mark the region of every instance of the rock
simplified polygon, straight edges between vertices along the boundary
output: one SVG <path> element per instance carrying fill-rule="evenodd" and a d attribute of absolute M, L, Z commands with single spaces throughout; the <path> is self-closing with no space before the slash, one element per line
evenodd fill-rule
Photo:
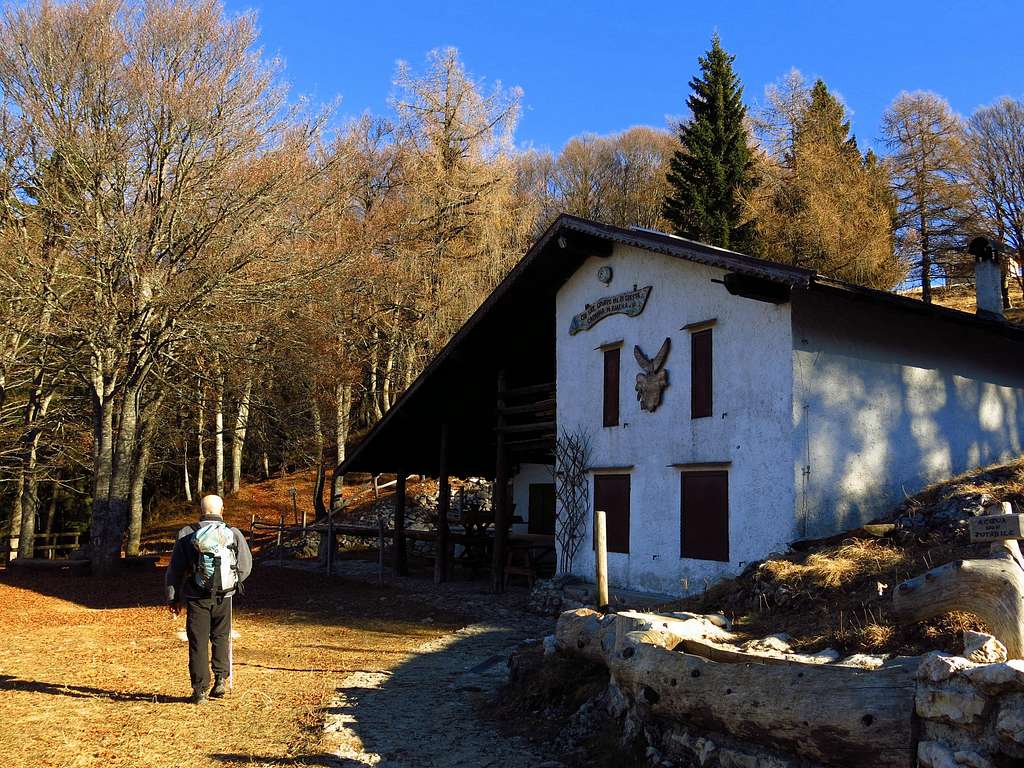
<path fill-rule="evenodd" d="M 544 637 L 543 644 L 544 655 L 547 656 L 553 655 L 557 649 L 556 639 L 553 634 Z"/>
<path fill-rule="evenodd" d="M 955 760 L 953 752 L 940 742 L 934 741 L 923 741 L 918 743 L 918 765 L 922 768 L 957 768 L 957 764 Z"/>
<path fill-rule="evenodd" d="M 959 689 L 950 687 L 942 688 L 935 688 L 919 685 L 916 693 L 915 704 L 917 714 L 922 718 L 962 726 L 977 726 L 984 722 L 984 715 L 987 701 L 986 697 L 970 688 Z"/>
<path fill-rule="evenodd" d="M 982 516 L 989 505 L 993 503 L 994 499 L 986 494 L 982 493 L 971 493 L 949 499 L 933 513 L 932 518 L 938 521 L 954 521 L 966 518 Z"/>
<path fill-rule="evenodd" d="M 878 669 L 884 664 L 889 655 L 854 654 L 835 663 L 839 666 L 846 666 L 870 670 Z"/>
<path fill-rule="evenodd" d="M 993 768 L 993 764 L 989 759 L 974 751 L 959 750 L 954 753 L 954 759 L 957 765 L 969 766 L 969 768 Z"/>
<path fill-rule="evenodd" d="M 1018 746 L 1024 746 L 1024 694 L 1016 694 L 1005 697 L 1000 703 L 1000 707 L 996 722 L 996 732 L 1002 740 L 1008 741 Z"/>
<path fill-rule="evenodd" d="M 778 633 L 762 638 L 749 641 L 742 646 L 743 650 L 756 653 L 760 652 L 791 653 L 791 640 L 790 636 L 784 633 Z"/>
<path fill-rule="evenodd" d="M 814 654 L 812 654 L 810 658 L 818 660 L 817 663 L 832 663 L 838 660 L 842 656 L 839 652 L 830 648 L 829 649 L 825 649 Z"/>
<path fill-rule="evenodd" d="M 964 650 L 964 657 L 971 661 L 981 664 L 999 663 L 1007 661 L 1007 652 L 1005 646 L 991 634 L 965 630 L 963 634 Z"/>
<path fill-rule="evenodd" d="M 947 680 L 962 671 L 967 670 L 975 666 L 973 663 L 962 657 L 946 655 L 940 652 L 931 652 L 924 657 L 917 670 L 917 680 L 928 681 L 935 683 Z"/>
<path fill-rule="evenodd" d="M 1001 664 L 991 664 L 976 666 L 965 670 L 961 673 L 974 685 L 987 694 L 997 694 L 1009 690 L 1015 690 L 1024 691 L 1024 660 L 1013 659 Z"/>

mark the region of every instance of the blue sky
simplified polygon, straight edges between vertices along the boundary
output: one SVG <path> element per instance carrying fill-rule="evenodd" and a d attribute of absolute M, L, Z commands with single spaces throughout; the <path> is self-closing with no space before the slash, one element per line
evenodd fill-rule
<path fill-rule="evenodd" d="M 684 114 L 688 81 L 716 28 L 727 50 L 734 54 L 749 106 L 763 101 L 764 87 L 795 66 L 809 77 L 820 76 L 852 109 L 854 130 L 863 147 L 876 145 L 882 111 L 901 90 L 928 89 L 942 94 L 963 115 L 1003 95 L 1024 96 L 1024 2 L 829 2 L 579 2 L 551 0 L 434 2 L 325 0 L 227 0 L 229 11 L 257 10 L 266 53 L 282 56 L 293 90 L 325 103 L 341 96 L 341 115 L 386 111 L 396 61 L 403 58 L 420 69 L 430 48 L 455 45 L 473 75 L 524 88 L 523 112 L 516 138 L 521 145 L 558 150 L 568 138 L 583 132 L 609 133 L 638 124 L 665 126 L 667 117 Z"/>

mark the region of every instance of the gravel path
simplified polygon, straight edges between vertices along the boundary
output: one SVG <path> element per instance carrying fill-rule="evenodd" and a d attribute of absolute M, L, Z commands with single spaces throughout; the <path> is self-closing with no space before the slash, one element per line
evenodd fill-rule
<path fill-rule="evenodd" d="M 408 582 L 402 585 L 413 592 L 431 592 L 428 602 L 456 604 L 481 621 L 415 648 L 404 662 L 388 671 L 365 670 L 353 673 L 342 680 L 336 696 L 327 710 L 325 724 L 327 746 L 342 766 L 371 766 L 413 768 L 537 768 L 550 761 L 519 737 L 505 738 L 477 714 L 507 678 L 507 660 L 511 649 L 527 638 L 539 639 L 553 630 L 552 622 L 523 612 L 515 600 L 467 593 L 455 585 L 451 592 Z M 346 569 L 350 578 L 359 567 Z"/>

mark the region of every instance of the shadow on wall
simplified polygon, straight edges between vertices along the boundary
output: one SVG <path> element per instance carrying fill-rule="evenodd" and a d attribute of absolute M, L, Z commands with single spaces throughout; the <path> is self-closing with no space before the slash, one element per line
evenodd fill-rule
<path fill-rule="evenodd" d="M 1024 451 L 1024 377 L 1019 365 L 1020 346 L 955 326 L 948 328 L 906 322 L 888 326 L 881 319 L 865 320 L 833 307 L 831 316 L 804 308 L 795 333 L 795 399 L 796 473 L 800 536 L 815 537 L 853 528 L 887 512 L 893 506 L 925 486 L 979 466 L 1011 459 Z"/>

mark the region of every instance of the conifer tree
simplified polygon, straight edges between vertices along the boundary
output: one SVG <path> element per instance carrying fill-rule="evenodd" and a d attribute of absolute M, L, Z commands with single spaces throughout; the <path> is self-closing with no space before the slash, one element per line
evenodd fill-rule
<path fill-rule="evenodd" d="M 759 187 L 750 197 L 750 208 L 756 225 L 761 257 L 816 270 L 826 275 L 877 288 L 891 288 L 905 276 L 904 266 L 893 251 L 892 232 L 894 205 L 886 170 L 871 152 L 861 157 L 845 108 L 820 79 L 809 89 L 797 71 L 788 74 L 781 86 L 768 88 L 768 107 L 758 119 L 759 133 L 771 154 L 765 157 Z"/>
<path fill-rule="evenodd" d="M 746 111 L 742 101 L 742 88 L 732 66 L 734 57 L 724 51 L 716 33 L 709 53 L 699 59 L 701 74 L 690 81 L 692 92 L 687 101 L 693 119 L 680 125 L 679 138 L 681 145 L 673 156 L 667 176 L 671 189 L 664 202 L 664 215 L 679 235 L 727 248 L 751 249 L 751 230 L 744 222 L 744 196 L 753 187 L 753 164 L 745 119 Z"/>

